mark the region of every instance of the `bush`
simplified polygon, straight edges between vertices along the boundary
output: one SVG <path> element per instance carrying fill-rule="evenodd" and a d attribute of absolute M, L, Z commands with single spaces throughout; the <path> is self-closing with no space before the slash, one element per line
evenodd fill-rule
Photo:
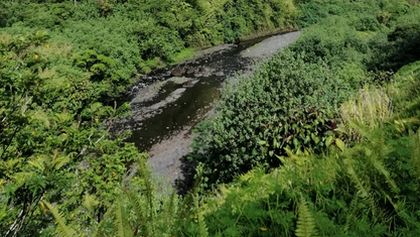
<path fill-rule="evenodd" d="M 128 169 L 128 165 L 142 156 L 133 145 L 124 143 L 122 138 L 112 139 L 102 121 L 118 116 L 118 111 L 97 101 L 103 91 L 97 89 L 101 82 L 90 80 L 90 74 L 94 75 L 97 71 L 104 72 L 103 67 L 95 68 L 94 72 L 85 73 L 82 69 L 75 68 L 69 59 L 74 56 L 66 46 L 50 44 L 48 35 L 38 31 L 28 31 L 26 35 L 12 35 L 6 32 L 0 33 L 0 108 L 0 157 L 0 184 L 0 232 L 25 236 L 48 229 L 49 220 L 45 218 L 43 209 L 39 204 L 41 200 L 60 204 L 67 213 L 78 216 L 86 210 L 80 208 L 85 196 L 94 196 L 100 203 L 93 209 L 99 218 L 110 205 L 122 180 Z M 89 55 L 82 60 L 90 71 L 96 64 L 109 63 L 107 58 Z M 89 223 L 94 220 L 84 216 L 79 216 L 80 223 Z"/>
<path fill-rule="evenodd" d="M 345 120 L 343 126 L 362 135 L 360 142 L 353 147 L 329 150 L 328 154 L 316 156 L 293 155 L 282 158 L 283 166 L 269 174 L 258 168 L 242 176 L 232 184 L 219 188 L 218 195 L 208 198 L 204 206 L 206 225 L 210 236 L 221 233 L 225 236 L 339 236 L 415 236 L 420 234 L 419 215 L 416 205 L 419 201 L 420 163 L 419 149 L 420 145 L 419 115 L 420 107 L 412 107 L 413 103 L 418 103 L 418 85 L 420 77 L 414 77 L 417 65 L 411 65 L 403 69 L 395 77 L 396 81 L 383 88 L 363 90 L 356 98 L 348 101 L 345 108 L 350 104 L 359 104 L 361 111 L 357 119 Z M 393 91 L 387 96 L 396 106 L 395 115 L 384 115 L 383 103 L 368 98 L 378 97 L 378 93 L 384 95 L 385 91 Z M 405 92 L 407 88 L 416 88 L 417 93 L 408 96 Z M 364 110 L 368 108 L 375 108 L 368 113 Z M 402 112 L 409 109 L 410 113 Z M 402 130 L 401 124 L 405 124 Z"/>
<path fill-rule="evenodd" d="M 373 62 L 387 62 L 388 57 L 376 55 L 376 52 L 391 44 L 396 48 L 415 42 L 416 33 L 409 31 L 404 39 L 389 41 L 385 38 L 394 28 L 377 22 L 372 17 L 367 20 L 366 16 L 373 15 L 384 9 L 389 9 L 393 2 L 385 4 L 373 1 L 352 3 L 333 3 L 329 1 L 327 5 L 336 8 L 350 7 L 346 11 L 332 15 L 305 29 L 299 40 L 286 51 L 265 63 L 250 77 L 240 79 L 227 90 L 216 110 L 216 116 L 198 127 L 193 152 L 188 159 L 193 165 L 203 164 L 204 176 L 209 186 L 219 183 L 230 182 L 237 176 L 246 172 L 259 165 L 265 168 L 276 167 L 281 164 L 278 158 L 289 152 L 296 153 L 309 152 L 321 153 L 334 144 L 340 146 L 342 142 L 336 138 L 336 126 L 339 105 L 365 84 L 375 83 L 392 68 L 385 66 L 379 73 Z M 394 19 L 386 23 L 390 25 L 401 24 L 412 29 L 408 21 L 404 20 L 406 9 L 402 3 L 401 11 L 397 8 L 390 16 Z M 372 22 L 373 26 L 368 25 Z"/>
<path fill-rule="evenodd" d="M 305 157 L 299 156 L 289 157 L 284 162 L 283 167 L 267 175 L 258 169 L 242 177 L 233 184 L 221 189 L 219 196 L 209 200 L 204 207 L 206 211 L 206 224 L 210 236 L 221 232 L 225 236 L 299 236 L 300 231 L 308 231 L 306 236 L 381 236 L 385 235 L 396 236 L 415 236 L 420 233 L 419 216 L 415 210 L 419 199 L 418 189 L 414 188 L 419 185 L 418 161 L 419 131 L 412 135 L 391 139 L 396 130 L 390 129 L 384 143 L 384 133 L 369 131 L 370 135 L 369 140 L 364 143 L 338 154 L 334 152 L 327 156 L 318 157 L 314 156 Z M 306 205 L 304 214 L 299 207 Z"/>
<path fill-rule="evenodd" d="M 311 63 L 304 63 L 305 55 L 295 54 L 289 51 L 282 54 L 262 65 L 254 75 L 248 78 L 241 78 L 226 92 L 218 108 L 216 117 L 202 124 L 198 129 L 199 135 L 194 146 L 194 153 L 190 156 L 191 161 L 204 164 L 204 175 L 210 184 L 231 181 L 236 175 L 246 172 L 258 164 L 262 164 L 266 167 L 274 167 L 280 164 L 278 157 L 285 155 L 287 151 L 298 152 L 309 150 L 320 152 L 333 143 L 335 123 L 334 119 L 335 109 L 349 93 L 350 85 L 339 77 L 322 61 Z"/>
<path fill-rule="evenodd" d="M 393 70 L 398 70 L 402 66 L 409 63 L 417 60 L 420 56 L 420 22 L 417 20 L 420 16 L 420 11 L 418 8 L 411 10 L 411 12 L 402 17 L 397 20 L 393 30 L 388 33 L 387 37 L 388 43 L 380 47 L 377 53 L 377 58 L 384 58 L 383 62 L 374 61 L 376 67 L 380 69 L 389 68 Z"/>

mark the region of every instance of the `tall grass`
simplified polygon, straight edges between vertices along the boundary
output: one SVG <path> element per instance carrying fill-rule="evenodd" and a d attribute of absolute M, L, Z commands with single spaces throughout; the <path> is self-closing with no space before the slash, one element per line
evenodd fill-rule
<path fill-rule="evenodd" d="M 342 121 L 342 125 L 339 129 L 352 137 L 352 140 L 356 140 L 362 134 L 357 134 L 360 128 L 369 129 L 375 129 L 383 126 L 385 121 L 393 116 L 391 98 L 385 93 L 384 89 L 375 88 L 371 86 L 360 90 L 360 91 L 353 99 L 342 104 L 340 110 L 340 116 Z"/>

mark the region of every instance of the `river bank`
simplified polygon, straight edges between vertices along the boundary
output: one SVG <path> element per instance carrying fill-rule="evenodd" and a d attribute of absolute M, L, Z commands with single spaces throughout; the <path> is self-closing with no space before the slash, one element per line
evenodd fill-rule
<path fill-rule="evenodd" d="M 300 34 L 299 32 L 291 32 L 282 34 L 254 39 L 236 44 L 224 45 L 207 49 L 201 53 L 202 57 L 189 61 L 166 70 L 158 71 L 144 77 L 139 84 L 133 87 L 130 93 L 132 116 L 125 120 L 119 122 L 120 130 L 130 129 L 133 133 L 129 141 L 134 142 L 139 149 L 148 151 L 150 156 L 149 164 L 156 179 L 163 183 L 162 187 L 166 187 L 177 179 L 182 177 L 181 168 L 182 164 L 181 159 L 189 153 L 192 141 L 192 129 L 200 121 L 206 118 L 210 114 L 214 104 L 218 99 L 225 80 L 230 77 L 251 72 L 259 62 L 270 57 L 296 40 Z"/>

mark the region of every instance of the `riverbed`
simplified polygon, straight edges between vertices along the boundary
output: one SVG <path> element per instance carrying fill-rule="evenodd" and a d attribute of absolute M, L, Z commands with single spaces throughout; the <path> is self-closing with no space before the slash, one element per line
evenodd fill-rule
<path fill-rule="evenodd" d="M 123 128 L 132 130 L 132 135 L 129 140 L 135 144 L 142 151 L 147 151 L 150 155 L 149 163 L 154 177 L 163 183 L 162 187 L 168 186 L 167 184 L 173 184 L 175 180 L 182 177 L 181 170 L 181 158 L 187 155 L 190 151 L 193 138 L 192 128 L 199 122 L 209 115 L 214 105 L 218 100 L 225 81 L 234 76 L 251 73 L 260 62 L 267 59 L 297 40 L 300 32 L 290 32 L 246 41 L 238 44 L 230 44 L 219 46 L 202 51 L 199 58 L 189 61 L 166 70 L 162 70 L 143 77 L 137 85 L 132 88 L 130 99 L 130 103 L 132 110 L 132 117 L 121 122 Z"/>

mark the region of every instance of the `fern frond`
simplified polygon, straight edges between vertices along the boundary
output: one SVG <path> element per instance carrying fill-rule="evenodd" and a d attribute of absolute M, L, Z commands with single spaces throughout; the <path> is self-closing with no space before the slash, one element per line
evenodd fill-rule
<path fill-rule="evenodd" d="M 200 206 L 199 199 L 198 195 L 195 195 L 194 200 L 194 205 L 197 213 L 197 220 L 199 236 L 204 237 L 208 237 L 209 235 L 207 225 L 206 225 L 204 216 L 201 210 L 200 211 Z"/>
<path fill-rule="evenodd" d="M 127 199 L 131 205 L 131 209 L 134 214 L 136 218 L 136 226 L 132 227 L 135 229 L 141 229 L 147 234 L 148 232 L 148 228 L 151 226 L 147 224 L 149 220 L 147 217 L 147 213 L 146 206 L 144 200 L 144 196 L 134 191 L 136 189 L 126 189 L 124 193 L 128 199 Z"/>
<path fill-rule="evenodd" d="M 420 179 L 420 140 L 420 130 L 416 132 L 418 133 L 417 134 L 414 140 L 412 147 L 412 153 L 411 162 L 413 168 L 414 166 L 414 170 L 418 180 L 419 179 Z"/>
<path fill-rule="evenodd" d="M 177 209 L 178 203 L 177 196 L 175 192 L 173 192 L 169 198 L 164 202 L 163 208 L 162 215 L 161 219 L 165 220 L 166 229 L 166 233 L 172 236 L 174 234 L 176 226 L 175 224 L 176 222 L 178 210 Z"/>
<path fill-rule="evenodd" d="M 62 237 L 72 237 L 79 236 L 81 235 L 77 235 L 76 231 L 74 230 L 69 226 L 65 223 L 65 220 L 61 213 L 59 212 L 57 208 L 51 205 L 50 203 L 43 201 L 42 204 L 46 206 L 53 216 L 57 225 L 57 234 Z"/>
<path fill-rule="evenodd" d="M 155 198 L 156 200 L 155 192 L 155 188 L 154 183 L 152 179 L 151 172 L 147 167 L 145 159 L 140 159 L 138 162 L 138 168 L 140 176 L 143 180 L 144 184 L 144 191 L 143 191 L 146 202 L 144 208 L 143 208 L 145 212 L 147 217 L 147 221 L 148 225 L 144 227 L 148 229 L 147 231 L 149 235 L 154 235 L 155 231 L 155 218 L 157 214 L 157 209 L 155 205 Z"/>
<path fill-rule="evenodd" d="M 131 237 L 134 235 L 129 227 L 129 224 L 126 217 L 122 201 L 121 202 L 121 199 L 117 201 L 116 206 L 115 212 L 117 228 L 119 237 Z"/>
<path fill-rule="evenodd" d="M 198 5 L 200 9 L 203 14 L 203 17 L 206 21 L 208 25 L 208 23 L 207 19 L 209 19 L 215 15 L 218 10 L 223 9 L 223 7 L 227 2 L 227 0 L 212 0 L 214 1 L 199 0 L 198 3 Z"/>
<path fill-rule="evenodd" d="M 354 168 L 352 160 L 348 159 L 344 159 L 344 162 L 343 162 L 347 170 L 346 170 L 349 176 L 349 177 L 356 187 L 357 188 L 357 192 L 360 197 L 365 199 L 369 198 L 370 194 L 370 190 L 364 183 L 359 177 Z"/>
<path fill-rule="evenodd" d="M 369 207 L 369 211 L 375 216 L 376 210 L 375 200 L 371 192 L 371 184 L 368 179 L 364 182 L 363 177 L 359 177 L 354 166 L 354 162 L 355 161 L 350 158 L 346 158 L 342 161 L 345 166 L 348 176 L 350 180 L 354 185 L 357 191 L 357 196 L 364 200 L 368 203 Z"/>
<path fill-rule="evenodd" d="M 386 168 L 384 164 L 379 160 L 372 156 L 371 158 L 370 156 L 370 161 L 375 169 L 384 177 L 387 183 L 392 190 L 393 192 L 398 193 L 399 191 L 399 189 L 396 183 L 392 178 L 390 173 Z"/>
<path fill-rule="evenodd" d="M 310 210 L 306 201 L 302 199 L 299 205 L 298 218 L 297 223 L 297 227 L 295 233 L 297 237 L 312 237 L 317 236 L 315 221 Z"/>

